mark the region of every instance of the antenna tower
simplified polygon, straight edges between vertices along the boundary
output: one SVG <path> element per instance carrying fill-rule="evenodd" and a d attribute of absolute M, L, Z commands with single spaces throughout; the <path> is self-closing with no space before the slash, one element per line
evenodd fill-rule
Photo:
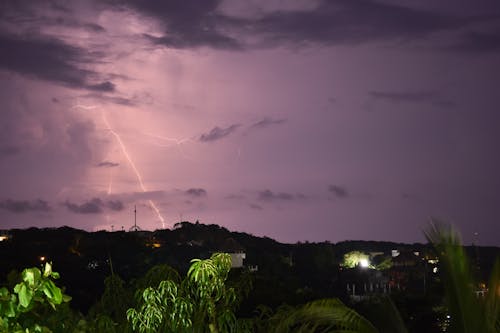
<path fill-rule="evenodd" d="M 137 212 L 136 205 L 134 205 L 134 225 L 128 230 L 131 231 L 135 231 L 135 232 L 143 230 L 137 225 Z"/>

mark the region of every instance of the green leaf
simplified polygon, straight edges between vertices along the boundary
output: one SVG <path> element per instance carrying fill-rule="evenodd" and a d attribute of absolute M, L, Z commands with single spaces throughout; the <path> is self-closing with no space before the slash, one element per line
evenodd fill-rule
<path fill-rule="evenodd" d="M 41 277 L 41 273 L 39 269 L 37 268 L 27 268 L 29 269 L 25 269 L 22 273 L 22 277 L 23 281 L 27 283 L 30 287 L 34 287 L 37 283 L 38 284 Z"/>
<path fill-rule="evenodd" d="M 44 293 L 51 302 L 55 304 L 59 304 L 62 302 L 63 298 L 62 294 L 61 289 L 56 286 L 51 280 L 47 280 L 43 285 L 43 291 Z"/>
<path fill-rule="evenodd" d="M 21 283 L 17 293 L 18 293 L 19 301 L 20 305 L 26 308 L 28 307 L 33 297 L 33 291 L 27 287 L 25 283 Z"/>

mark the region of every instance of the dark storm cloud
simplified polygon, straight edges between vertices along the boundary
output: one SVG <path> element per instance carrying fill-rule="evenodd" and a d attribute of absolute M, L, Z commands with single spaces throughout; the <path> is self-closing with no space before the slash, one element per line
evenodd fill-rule
<path fill-rule="evenodd" d="M 8 199 L 0 202 L 0 209 L 3 209 L 15 213 L 38 212 L 47 212 L 51 210 L 51 209 L 47 202 L 43 200 L 38 199 L 33 201 L 21 200 L 16 200 Z"/>
<path fill-rule="evenodd" d="M 250 129 L 253 129 L 266 128 L 270 126 L 283 124 L 284 123 L 288 120 L 286 119 L 275 119 L 267 117 L 265 117 L 265 118 L 251 125 L 250 124 Z"/>
<path fill-rule="evenodd" d="M 347 1 L 339 0 L 335 1 L 323 0 L 317 7 L 311 10 L 300 11 L 276 12 L 269 14 L 254 22 L 250 23 L 250 29 L 265 35 L 268 43 L 291 42 L 300 43 L 317 42 L 327 44 L 341 44 L 360 43 L 375 40 L 406 40 L 423 37 L 438 31 L 461 28 L 477 19 L 459 18 L 439 13 L 369 0 L 353 0 Z"/>
<path fill-rule="evenodd" d="M 347 198 L 349 195 L 349 193 L 346 188 L 341 186 L 335 185 L 331 185 L 328 187 L 328 191 L 336 196 L 336 197 L 341 198 Z"/>
<path fill-rule="evenodd" d="M 455 103 L 442 97 L 440 93 L 436 91 L 427 91 L 405 92 L 381 91 L 370 91 L 369 94 L 370 97 L 375 100 L 385 101 L 395 103 L 426 103 L 434 106 L 441 107 L 451 107 L 455 105 Z"/>
<path fill-rule="evenodd" d="M 103 167 L 107 168 L 116 167 L 120 165 L 119 163 L 112 162 L 108 161 L 104 161 L 99 163 L 98 162 L 97 167 Z"/>
<path fill-rule="evenodd" d="M 476 53 L 476 54 L 500 52 L 500 28 L 495 31 L 487 32 L 469 32 L 462 35 L 460 40 L 456 44 L 451 47 L 452 50 L 457 51 L 468 53 Z"/>
<path fill-rule="evenodd" d="M 187 190 L 186 189 L 185 194 L 186 194 L 193 197 L 203 197 L 207 195 L 207 191 L 205 189 L 199 188 L 191 188 Z"/>
<path fill-rule="evenodd" d="M 290 201 L 296 199 L 296 197 L 292 194 L 283 192 L 275 193 L 269 190 L 258 191 L 258 199 L 262 201 Z"/>
<path fill-rule="evenodd" d="M 91 85 L 87 86 L 87 89 L 95 91 L 106 92 L 114 92 L 115 90 L 115 85 L 111 82 L 108 81 L 93 85 Z"/>
<path fill-rule="evenodd" d="M 102 33 L 106 31 L 101 25 L 93 23 L 78 21 L 73 17 L 70 19 L 59 16 L 57 17 L 45 17 L 41 16 L 43 17 L 38 18 L 39 23 L 42 24 L 55 26 L 59 26 L 71 28 L 83 29 L 92 32 L 98 33 Z"/>
<path fill-rule="evenodd" d="M 0 146 L 0 158 L 5 157 L 11 156 L 20 153 L 21 149 L 19 147 L 12 145 L 8 145 L 6 146 Z"/>
<path fill-rule="evenodd" d="M 110 200 L 106 202 L 105 206 L 110 209 L 114 211 L 120 211 L 124 209 L 124 205 L 122 201 L 116 200 Z"/>
<path fill-rule="evenodd" d="M 40 35 L 36 36 L 19 36 L 0 34 L 0 68 L 25 75 L 75 88 L 104 91 L 107 92 L 114 89 L 114 85 L 110 82 L 105 82 L 97 84 L 90 84 L 87 82 L 97 74 L 91 71 L 80 68 L 77 64 L 83 64 L 90 63 L 91 59 L 86 51 L 80 48 L 69 45 L 55 38 Z"/>
<path fill-rule="evenodd" d="M 313 9 L 266 12 L 264 7 L 259 17 L 247 18 L 225 15 L 219 8 L 221 1 L 216 0 L 200 1 L 193 0 L 185 1 L 147 1 L 131 0 L 111 1 L 107 4 L 131 9 L 155 19 L 164 25 L 165 34 L 161 36 L 143 35 L 154 44 L 174 48 L 186 48 L 206 46 L 218 49 L 240 50 L 252 47 L 273 47 L 285 44 L 319 43 L 324 44 L 353 44 L 379 40 L 400 40 L 405 41 L 425 37 L 435 32 L 447 30 L 457 30 L 471 24 L 494 19 L 490 17 L 458 17 L 440 12 L 413 8 L 370 0 L 323 0 Z M 251 46 L 243 40 L 250 35 L 255 40 Z"/>
<path fill-rule="evenodd" d="M 238 42 L 234 39 L 220 34 L 213 31 L 196 31 L 194 32 L 188 32 L 186 37 L 186 32 L 174 34 L 169 32 L 169 36 L 157 37 L 146 34 L 144 36 L 154 44 L 159 45 L 163 45 L 167 47 L 183 49 L 181 48 L 190 48 L 202 46 L 209 46 L 218 49 L 227 49 L 238 50 L 242 48 Z"/>
<path fill-rule="evenodd" d="M 165 35 L 160 37 L 148 35 L 143 35 L 154 44 L 175 48 L 187 48 L 205 46 L 220 49 L 241 49 L 241 44 L 234 38 L 222 32 L 224 22 L 229 19 L 217 12 L 220 1 L 216 0 L 210 0 L 200 1 L 196 0 L 174 1 L 154 1 L 127 0 L 123 1 L 109 1 L 109 5 L 125 7 L 139 12 L 145 15 L 156 19 L 164 24 Z"/>
<path fill-rule="evenodd" d="M 102 210 L 103 203 L 101 199 L 97 198 L 94 198 L 89 201 L 85 202 L 81 204 L 72 203 L 68 201 L 66 201 L 63 205 L 70 211 L 74 213 L 83 214 L 93 214 L 102 213 L 103 209 Z"/>
<path fill-rule="evenodd" d="M 229 135 L 235 131 L 241 126 L 238 124 L 234 124 L 230 126 L 225 128 L 215 127 L 209 132 L 201 135 L 199 139 L 199 141 L 204 142 L 210 142 L 218 140 L 223 138 Z"/>
<path fill-rule="evenodd" d="M 124 205 L 122 201 L 117 199 L 118 200 L 112 200 L 104 201 L 99 198 L 94 198 L 90 200 L 80 204 L 74 203 L 67 201 L 63 204 L 68 210 L 74 213 L 83 214 L 95 214 L 102 213 L 105 208 L 115 211 L 120 211 L 124 209 Z"/>

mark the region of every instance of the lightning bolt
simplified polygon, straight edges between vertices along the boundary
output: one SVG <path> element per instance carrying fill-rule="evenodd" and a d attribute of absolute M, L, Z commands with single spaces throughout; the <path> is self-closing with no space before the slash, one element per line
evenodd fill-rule
<path fill-rule="evenodd" d="M 137 168 L 130 155 L 121 137 L 111 126 L 109 122 L 106 117 L 105 112 L 101 110 L 102 119 L 105 125 L 107 130 L 114 136 L 123 154 L 128 162 L 134 173 L 137 179 L 140 188 L 143 193 L 147 192 L 147 189 L 143 181 L 142 176 Z M 156 204 L 150 199 L 148 202 L 150 206 L 156 214 L 158 218 L 161 222 L 164 229 L 165 227 L 165 220 Z M 96 106 L 90 105 L 83 105 L 78 103 L 71 108 L 78 108 L 86 110 L 93 110 L 99 108 Z M 108 194 L 112 193 L 111 192 L 112 179 L 110 179 L 110 183 L 108 187 Z"/>
<path fill-rule="evenodd" d="M 150 133 L 144 133 L 144 132 L 141 134 L 151 137 L 155 139 L 164 141 L 171 142 L 171 144 L 162 144 L 154 142 L 156 143 L 154 144 L 160 147 L 169 148 L 173 146 L 175 146 L 181 155 L 185 158 L 189 160 L 193 160 L 193 158 L 187 155 L 183 150 L 181 146 L 182 144 L 189 143 L 194 143 L 194 137 L 181 139 L 174 138 L 162 136 Z"/>
<path fill-rule="evenodd" d="M 133 171 L 136 176 L 139 186 L 143 193 L 147 192 L 146 188 L 143 181 L 142 176 L 137 168 L 130 155 L 128 151 L 119 134 L 113 129 L 108 121 L 104 112 L 101 113 L 103 121 L 106 126 L 107 130 L 113 135 L 118 143 L 123 154 L 131 167 Z M 158 218 L 161 222 L 164 229 L 165 227 L 165 220 L 161 214 L 156 204 L 150 199 L 148 202 L 150 206 L 156 214 Z"/>
<path fill-rule="evenodd" d="M 110 175 L 108 187 L 107 195 L 110 195 L 112 191 L 113 178 L 112 175 L 112 170 L 110 170 Z"/>

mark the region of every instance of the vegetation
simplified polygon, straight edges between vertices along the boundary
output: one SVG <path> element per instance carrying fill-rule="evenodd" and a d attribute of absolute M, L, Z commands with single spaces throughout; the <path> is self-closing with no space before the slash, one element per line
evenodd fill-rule
<path fill-rule="evenodd" d="M 37 268 L 30 268 L 23 270 L 21 276 L 22 280 L 14 288 L 12 294 L 7 288 L 3 287 L 0 290 L 0 332 L 28 333 L 33 332 L 52 332 L 49 328 L 43 325 L 43 314 L 47 311 L 46 307 L 49 306 L 55 311 L 57 306 L 64 302 L 68 302 L 71 298 L 63 294 L 60 288 L 55 285 L 53 281 L 59 278 L 59 273 L 52 271 L 51 263 L 46 263 L 42 271 Z"/>
<path fill-rule="evenodd" d="M 359 251 L 352 251 L 345 254 L 344 255 L 343 266 L 349 268 L 354 268 L 360 265 L 366 267 L 370 266 L 369 259 L 369 255 Z"/>
<path fill-rule="evenodd" d="M 231 258 L 228 254 L 216 253 L 209 259 L 202 260 L 194 259 L 185 279 L 179 283 L 173 280 L 167 280 L 160 282 L 157 288 L 149 287 L 142 292 L 142 301 L 138 310 L 132 308 L 127 311 L 127 318 L 132 324 L 133 328 L 142 333 L 159 332 L 235 332 L 238 324 L 233 310 L 238 301 L 234 288 L 227 287 L 226 282 L 231 266 Z"/>
<path fill-rule="evenodd" d="M 141 333 L 164 332 L 187 332 L 214 333 L 237 332 L 386 332 L 406 333 L 416 331 L 470 333 L 474 332 L 500 333 L 500 263 L 492 267 L 488 289 L 481 289 L 475 279 L 478 275 L 456 233 L 451 227 L 434 222 L 425 233 L 435 250 L 435 261 L 439 260 L 438 274 L 430 273 L 438 277 L 426 282 L 421 300 L 432 301 L 423 305 L 430 315 L 427 320 L 436 326 L 415 326 L 415 320 L 423 310 L 408 303 L 412 296 L 403 290 L 393 294 L 394 300 L 386 296 L 374 295 L 355 303 L 347 296 L 325 298 L 306 285 L 307 281 L 320 284 L 334 283 L 353 276 L 370 279 L 383 273 L 372 268 L 391 267 L 391 261 L 381 255 L 377 263 L 373 258 L 367 269 L 357 269 L 361 261 L 370 259 L 363 251 L 344 251 L 340 257 L 343 268 L 339 276 L 331 273 L 337 271 L 334 248 L 329 243 L 299 245 L 306 250 L 299 255 L 281 251 L 278 244 L 264 238 L 267 246 L 275 247 L 278 259 L 268 266 L 261 260 L 263 272 L 251 273 L 243 269 L 231 269 L 231 257 L 225 253 L 216 253 L 205 259 L 193 259 L 182 275 L 170 266 L 163 264 L 154 266 L 146 272 L 131 273 L 132 278 L 124 279 L 114 270 L 109 251 L 107 263 L 111 274 L 104 279 L 102 295 L 85 315 L 69 306 L 70 298 L 54 283 L 59 276 L 48 262 L 40 268 L 27 268 L 20 274 L 13 272 L 8 275 L 6 286 L 0 289 L 0 332 L 31 333 L 137 332 Z M 265 290 L 270 299 L 265 305 L 253 306 L 254 297 Z M 277 306 L 274 296 L 292 289 L 287 299 L 291 302 Z M 75 253 L 84 252 L 85 243 L 77 242 L 71 246 Z M 315 264 L 321 266 L 321 277 L 310 273 Z M 194 232 L 185 238 L 193 240 L 196 236 Z M 439 288 L 445 288 L 442 294 Z"/>
<path fill-rule="evenodd" d="M 442 281 L 446 291 L 446 303 L 450 318 L 449 327 L 449 332 L 466 333 L 482 332 L 487 333 L 500 332 L 500 262 L 497 260 L 490 278 L 487 296 L 481 297 L 475 293 L 479 283 L 474 280 L 469 260 L 464 251 L 458 234 L 449 226 L 435 221 L 426 233 L 427 238 L 435 247 L 440 259 L 441 275 Z"/>

